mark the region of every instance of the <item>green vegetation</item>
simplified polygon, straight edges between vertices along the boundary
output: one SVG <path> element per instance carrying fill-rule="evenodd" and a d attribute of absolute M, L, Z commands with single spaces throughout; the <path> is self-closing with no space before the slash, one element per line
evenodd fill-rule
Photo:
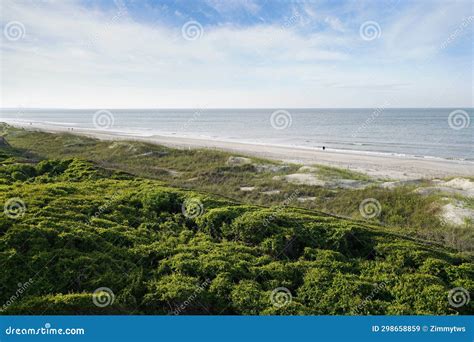
<path fill-rule="evenodd" d="M 336 168 L 322 165 L 318 165 L 318 175 L 323 179 L 333 179 L 337 178 L 344 179 L 349 179 L 366 181 L 370 181 L 370 179 L 367 175 L 349 170 Z"/>
<path fill-rule="evenodd" d="M 320 179 L 329 181 L 334 179 L 355 180 L 368 184 L 364 189 L 297 184 L 289 183 L 278 178 L 298 171 L 300 165 L 284 165 L 266 160 L 252 159 L 252 163 L 230 165 L 228 161 L 232 154 L 213 150 L 200 149 L 192 150 L 174 149 L 142 142 L 104 141 L 75 135 L 25 131 L 5 125 L 0 125 L 0 135 L 4 136 L 13 147 L 35 159 L 47 158 L 51 159 L 78 158 L 91 161 L 97 165 L 107 169 L 123 171 L 137 176 L 165 181 L 170 186 L 218 195 L 242 203 L 269 206 L 278 206 L 288 198 L 294 198 L 289 205 L 355 219 L 364 220 L 359 211 L 359 205 L 365 198 L 376 198 L 381 204 L 382 210 L 380 215 L 370 219 L 370 223 L 376 223 L 396 229 L 403 234 L 439 242 L 459 250 L 472 250 L 474 243 L 474 227 L 472 222 L 467 222 L 465 227 L 450 226 L 438 219 L 444 199 L 440 194 L 422 195 L 415 192 L 416 185 L 399 186 L 394 189 L 389 189 L 378 186 L 380 182 L 374 180 L 363 174 L 347 170 L 323 166 L 316 166 L 314 174 Z M 242 191 L 241 187 L 252 187 L 254 191 Z M 297 197 L 307 197 L 312 199 L 307 201 L 299 201 Z M 468 208 L 473 200 L 465 199 Z"/>
<path fill-rule="evenodd" d="M 264 185 L 269 176 L 250 169 L 252 165 L 226 166 L 228 155 L 219 152 L 170 150 L 159 146 L 104 142 L 64 135 L 31 134 L 16 130 L 8 132 L 7 140 L 12 146 L 0 146 L 0 202 L 7 209 L 0 217 L 0 303 L 5 314 L 323 314 L 473 314 L 473 301 L 457 308 L 448 303 L 448 290 L 460 287 L 472 293 L 474 289 L 474 265 L 472 256 L 447 247 L 404 235 L 392 228 L 335 217 L 313 210 L 292 207 L 280 197 L 271 208 L 260 206 L 255 198 L 246 197 L 243 203 L 205 191 L 218 189 L 208 183 L 210 175 L 222 179 L 221 185 L 239 174 L 253 173 Z M 205 179 L 196 192 L 172 186 L 181 183 L 168 172 L 156 172 L 156 166 Z M 105 287 L 111 289 L 114 298 L 103 307 L 95 305 L 94 290 Z M 366 190 L 352 190 L 357 199 L 364 198 Z M 135 158 L 123 159 L 123 155 L 134 149 Z M 404 205 L 394 209 L 404 220 Z M 409 205 L 416 206 L 415 199 L 405 198 Z M 338 198 L 340 207 L 352 205 Z M 144 178 L 152 175 L 163 180 Z M 149 151 L 153 155 L 139 156 Z M 184 182 L 188 187 L 196 183 Z"/>

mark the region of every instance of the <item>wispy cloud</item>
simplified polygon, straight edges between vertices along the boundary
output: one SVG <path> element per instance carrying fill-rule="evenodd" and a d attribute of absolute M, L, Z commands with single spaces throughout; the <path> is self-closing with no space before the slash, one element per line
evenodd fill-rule
<path fill-rule="evenodd" d="M 472 105 L 470 90 L 460 85 L 447 89 L 450 79 L 457 77 L 466 82 L 470 77 L 461 67 L 446 67 L 452 59 L 469 61 L 473 54 L 463 47 L 472 37 L 472 27 L 465 29 L 440 55 L 439 48 L 466 15 L 470 7 L 465 2 L 457 2 L 449 7 L 422 2 L 413 6 L 396 7 L 386 14 L 380 9 L 347 3 L 342 8 L 318 7 L 312 3 L 296 2 L 286 7 L 255 1 L 215 1 L 189 2 L 189 8 L 167 6 L 167 11 L 136 7 L 136 3 L 118 2 L 106 8 L 77 1 L 57 2 L 28 2 L 6 1 L 2 3 L 1 25 L 3 29 L 11 20 L 24 24 L 24 38 L 14 41 L 2 37 L 1 54 L 2 90 L 1 105 L 11 107 L 27 103 L 33 106 L 99 107 L 197 107 L 203 104 L 210 107 L 376 106 L 395 90 L 400 101 L 392 106 L 430 106 L 429 98 L 443 98 L 443 105 Z M 359 26 L 368 19 L 378 21 L 382 30 L 381 38 L 369 42 L 360 38 Z M 203 28 L 198 40 L 183 39 L 182 25 L 188 20 L 197 20 Z M 440 84 L 434 88 L 431 78 L 425 78 L 429 73 L 436 74 Z M 429 61 L 421 70 L 418 65 L 424 61 Z M 420 95 L 418 100 L 412 96 L 414 91 Z M 372 90 L 377 90 L 379 95 L 375 98 Z M 224 19 L 216 23 L 216 16 Z"/>
<path fill-rule="evenodd" d="M 332 29 L 341 32 L 345 32 L 345 28 L 344 25 L 340 19 L 336 17 L 333 17 L 327 16 L 324 20 Z"/>

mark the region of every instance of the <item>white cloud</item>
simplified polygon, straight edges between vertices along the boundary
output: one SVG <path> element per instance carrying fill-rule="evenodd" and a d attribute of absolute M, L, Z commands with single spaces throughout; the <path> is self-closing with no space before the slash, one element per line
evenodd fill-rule
<path fill-rule="evenodd" d="M 237 10 L 241 9 L 249 12 L 256 16 L 261 7 L 254 1 L 250 0 L 228 0 L 224 1 L 218 0 L 207 0 L 206 3 L 220 13 L 225 14 L 231 14 Z"/>
<path fill-rule="evenodd" d="M 391 56 L 406 58 L 423 59 L 435 57 L 439 49 L 442 45 L 463 21 L 467 17 L 473 14 L 468 1 L 449 1 L 449 6 L 440 2 L 423 2 L 423 6 L 419 5 L 415 5 L 403 11 L 397 16 L 397 20 L 393 20 L 390 24 L 383 27 L 383 38 L 384 48 L 388 51 L 392 51 Z M 470 28 L 472 35 L 472 25 Z M 468 28 L 465 33 L 469 32 Z"/>
<path fill-rule="evenodd" d="M 339 18 L 327 16 L 324 20 L 333 30 L 341 32 L 345 32 L 345 28 L 344 25 Z"/>
<path fill-rule="evenodd" d="M 390 25 L 383 25 L 385 41 L 376 42 L 374 46 L 361 40 L 357 29 L 351 30 L 337 17 L 325 16 L 332 30 L 301 34 L 299 26 L 263 25 L 241 28 L 231 26 L 205 27 L 202 37 L 194 42 L 183 39 L 180 26 L 172 28 L 158 22 L 152 25 L 136 22 L 115 7 L 107 12 L 82 8 L 76 1 L 32 4 L 8 2 L 3 5 L 2 26 L 9 21 L 17 20 L 23 23 L 26 31 L 25 38 L 19 41 L 2 40 L 1 54 L 2 60 L 2 107 L 14 107 L 23 105 L 51 107 L 195 107 L 203 105 L 210 107 L 326 107 L 375 106 L 383 100 L 382 92 L 396 92 L 401 101 L 397 106 L 424 106 L 429 104 L 412 97 L 414 87 L 422 100 L 446 94 L 446 105 L 469 101 L 470 91 L 446 92 L 444 88 L 434 89 L 419 77 L 413 82 L 409 67 L 394 64 L 388 69 L 377 61 L 397 58 L 402 54 L 397 49 L 419 43 L 415 29 L 405 41 L 404 36 L 417 21 L 422 27 L 420 31 L 424 37 L 421 45 L 425 54 L 430 46 L 437 43 L 436 37 L 445 31 L 439 30 L 433 33 L 428 29 L 440 23 L 436 11 L 427 18 L 417 12 L 412 14 L 412 19 L 402 19 Z M 440 81 L 451 76 L 441 70 L 438 74 Z M 256 12 L 252 2 L 246 2 L 246 6 Z"/>

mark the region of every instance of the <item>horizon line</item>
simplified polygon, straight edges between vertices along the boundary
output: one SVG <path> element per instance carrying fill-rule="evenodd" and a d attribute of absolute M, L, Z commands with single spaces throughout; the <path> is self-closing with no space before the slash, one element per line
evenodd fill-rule
<path fill-rule="evenodd" d="M 234 110 L 257 109 L 262 110 L 269 109 L 267 110 L 306 109 L 380 109 L 378 108 L 387 109 L 451 109 L 455 108 L 460 109 L 474 109 L 474 106 L 454 106 L 426 107 L 392 107 L 388 106 L 368 107 L 207 107 L 203 106 L 189 107 L 114 107 L 104 107 L 106 106 L 98 107 L 27 107 L 20 106 L 16 107 L 0 107 L 0 111 L 5 110 L 82 110 Z"/>

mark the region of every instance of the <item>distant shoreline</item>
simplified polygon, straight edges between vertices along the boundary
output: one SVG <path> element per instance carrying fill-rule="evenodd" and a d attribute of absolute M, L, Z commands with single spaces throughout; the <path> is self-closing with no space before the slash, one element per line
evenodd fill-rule
<path fill-rule="evenodd" d="M 317 148 L 284 146 L 232 141 L 214 140 L 186 137 L 156 135 L 148 136 L 141 136 L 104 130 L 99 130 L 75 127 L 72 131 L 67 127 L 35 123 L 34 125 L 10 121 L 4 123 L 16 127 L 54 133 L 66 133 L 82 135 L 103 140 L 120 140 L 139 141 L 163 145 L 178 148 L 204 148 L 215 149 L 257 157 L 301 164 L 319 164 L 341 168 L 345 168 L 364 173 L 377 178 L 405 180 L 426 178 L 426 179 L 461 176 L 467 176 L 474 177 L 474 162 L 467 161 L 392 155 L 383 155 L 364 153 L 358 154 L 354 151 L 328 150 L 323 151 Z"/>

